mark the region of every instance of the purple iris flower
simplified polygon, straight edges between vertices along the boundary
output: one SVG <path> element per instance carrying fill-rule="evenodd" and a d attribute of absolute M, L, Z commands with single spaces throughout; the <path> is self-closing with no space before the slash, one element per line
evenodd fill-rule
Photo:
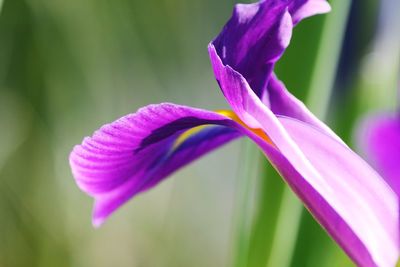
<path fill-rule="evenodd" d="M 337 135 L 311 113 L 301 102 L 288 92 L 284 85 L 273 72 L 274 64 L 279 60 L 290 41 L 293 27 L 304 18 L 331 10 L 326 0 L 265 0 L 254 4 L 237 4 L 232 16 L 218 37 L 210 43 L 208 48 L 215 76 L 224 95 L 233 111 L 208 111 L 175 104 L 165 103 L 147 106 L 102 127 L 74 148 L 70 156 L 70 164 L 78 186 L 95 199 L 93 219 L 94 225 L 98 226 L 113 212 L 134 196 L 155 186 L 176 170 L 208 152 L 242 136 L 246 136 L 253 140 L 318 221 L 359 266 L 394 266 L 399 256 L 399 198 L 382 178 L 344 143 Z"/>
<path fill-rule="evenodd" d="M 361 131 L 359 140 L 362 140 L 362 147 L 370 160 L 371 160 L 381 174 L 396 193 L 398 196 L 400 193 L 400 114 L 387 115 L 380 115 L 369 118 L 365 121 Z"/>

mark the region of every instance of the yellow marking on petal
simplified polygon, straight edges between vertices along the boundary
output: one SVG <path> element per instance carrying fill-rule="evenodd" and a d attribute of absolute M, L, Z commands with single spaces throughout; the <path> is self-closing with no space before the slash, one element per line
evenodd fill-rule
<path fill-rule="evenodd" d="M 275 146 L 268 136 L 265 133 L 262 129 L 256 128 L 251 128 L 242 121 L 233 111 L 227 110 L 219 110 L 215 112 L 226 117 L 227 117 L 238 123 L 261 138 L 265 141 L 273 146 Z M 175 150 L 177 148 L 187 140 L 207 127 L 211 125 L 209 124 L 204 124 L 206 125 L 202 125 L 191 128 L 185 131 L 181 134 L 178 137 L 175 141 L 172 147 L 172 150 Z"/>
<path fill-rule="evenodd" d="M 198 133 L 209 125 L 201 125 L 189 129 L 184 132 L 180 135 L 179 136 L 175 141 L 173 145 L 173 149 L 175 149 L 179 146 L 189 138 L 194 135 Z"/>
<path fill-rule="evenodd" d="M 237 114 L 230 110 L 218 110 L 217 113 L 227 117 L 238 123 L 264 140 L 268 143 L 274 146 L 275 146 L 271 140 L 262 129 L 258 128 L 251 128 L 240 119 L 237 115 Z"/>

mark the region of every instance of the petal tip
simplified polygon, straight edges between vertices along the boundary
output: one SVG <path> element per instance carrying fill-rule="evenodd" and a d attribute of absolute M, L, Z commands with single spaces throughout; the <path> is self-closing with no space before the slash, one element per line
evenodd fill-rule
<path fill-rule="evenodd" d="M 99 218 L 93 217 L 92 220 L 92 225 L 95 229 L 99 229 L 103 224 L 105 222 L 105 218 Z"/>
<path fill-rule="evenodd" d="M 242 4 L 240 3 L 235 5 L 234 8 L 233 14 L 237 19 L 240 24 L 246 23 L 250 20 L 256 15 L 259 10 L 260 4 L 262 1 L 260 3 L 246 4 Z"/>
<path fill-rule="evenodd" d="M 101 227 L 112 212 L 106 210 L 104 206 L 99 203 L 101 202 L 97 199 L 95 199 L 93 207 L 92 218 L 92 224 L 95 229 L 97 229 Z"/>
<path fill-rule="evenodd" d="M 280 39 L 281 46 L 285 49 L 288 47 L 292 36 L 293 23 L 292 18 L 288 10 L 286 10 L 281 19 L 279 29 L 280 34 L 278 35 Z"/>
<path fill-rule="evenodd" d="M 304 19 L 318 14 L 322 14 L 329 13 L 331 10 L 331 5 L 325 0 L 309 0 L 309 1 L 300 7 L 293 15 L 293 21 L 295 25 Z"/>

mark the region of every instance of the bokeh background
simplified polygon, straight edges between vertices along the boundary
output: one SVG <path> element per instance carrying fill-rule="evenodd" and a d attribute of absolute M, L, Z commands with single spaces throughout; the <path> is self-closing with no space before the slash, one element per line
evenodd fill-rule
<path fill-rule="evenodd" d="M 235 1 L 229 0 L 68 0 L 5 0 L 0 15 L 0 267 L 34 266 L 135 267 L 290 266 L 353 266 L 346 256 L 302 207 L 251 143 L 244 141 L 232 143 L 181 170 L 156 188 L 139 196 L 117 212 L 99 230 L 91 226 L 91 199 L 80 191 L 75 184 L 68 163 L 68 156 L 73 146 L 102 125 L 150 103 L 171 102 L 214 110 L 228 108 L 213 76 L 206 49 L 209 41 L 217 35 L 230 15 Z M 332 0 L 333 13 L 306 20 L 296 27 L 290 47 L 277 67 L 277 72 L 288 88 L 355 148 L 354 130 L 359 120 L 369 113 L 395 109 L 400 54 L 400 5 L 397 0 Z"/>

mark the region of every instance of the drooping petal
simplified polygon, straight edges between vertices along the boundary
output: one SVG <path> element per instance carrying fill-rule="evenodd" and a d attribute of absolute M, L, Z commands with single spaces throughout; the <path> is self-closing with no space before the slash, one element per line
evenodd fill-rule
<path fill-rule="evenodd" d="M 299 181 L 299 177 L 284 176 L 289 183 L 294 185 L 296 191 L 303 199 L 310 210 L 320 222 L 356 263 L 362 266 L 395 266 L 398 259 L 400 250 L 399 207 L 399 198 L 376 172 L 357 155 L 341 143 L 315 128 L 302 122 L 289 118 L 279 118 L 280 122 L 317 172 L 319 176 L 301 176 L 305 183 L 309 184 L 309 190 L 313 190 L 318 194 L 321 201 L 315 198 L 316 194 L 309 192 L 301 186 L 295 186 Z M 329 211 L 325 208 L 329 206 Z"/>
<path fill-rule="evenodd" d="M 293 142 L 303 157 L 287 154 L 287 148 L 281 143 L 274 143 L 268 128 L 274 128 L 274 125 L 262 124 L 266 138 L 261 138 L 248 129 L 237 128 L 257 143 L 280 174 L 302 200 L 313 215 L 334 239 L 359 266 L 380 266 L 387 267 L 394 266 L 400 254 L 399 203 L 399 198 L 384 180 L 366 163 L 343 143 L 317 127 L 292 118 L 278 116 L 277 120 L 287 134 L 287 144 Z"/>
<path fill-rule="evenodd" d="M 400 117 L 385 115 L 387 116 L 380 116 L 372 118 L 366 121 L 360 132 L 359 136 L 362 141 L 362 149 L 364 149 L 368 157 L 373 163 L 395 192 L 400 196 Z"/>
<path fill-rule="evenodd" d="M 275 62 L 279 59 L 290 42 L 293 26 L 302 19 L 315 14 L 328 12 L 330 8 L 329 4 L 324 0 L 265 0 L 252 4 L 237 4 L 234 9 L 232 16 L 220 34 L 210 45 L 214 47 L 217 55 L 220 58 L 224 65 L 228 65 L 243 75 L 257 95 L 259 96 L 267 84 Z"/>
<path fill-rule="evenodd" d="M 78 186 L 84 191 L 95 198 L 95 204 L 93 218 L 94 225 L 100 225 L 113 211 L 137 194 L 152 187 L 176 170 L 211 150 L 216 148 L 240 136 L 239 132 L 223 125 L 231 123 L 231 119 L 217 113 L 165 103 L 158 105 L 151 105 L 140 109 L 137 113 L 128 115 L 110 124 L 104 126 L 94 133 L 92 137 L 85 138 L 82 144 L 75 147 L 70 156 L 70 164 Z"/>
<path fill-rule="evenodd" d="M 399 248 L 399 239 L 398 198 L 379 175 L 375 172 L 335 136 L 312 123 L 299 121 L 298 113 L 293 113 L 298 117 L 285 119 L 279 118 L 270 110 L 252 90 L 243 76 L 229 66 L 224 66 L 218 57 L 214 57 L 212 46 L 210 52 L 217 79 L 225 95 L 233 109 L 244 123 L 254 128 L 261 128 L 275 146 L 272 150 L 270 145 L 265 145 L 258 143 L 281 174 L 308 206 L 310 210 L 319 221 L 352 258 L 363 266 L 391 266 L 397 259 Z M 294 111 L 289 109 L 281 112 L 289 115 Z M 305 184 L 310 186 L 300 186 Z"/>

